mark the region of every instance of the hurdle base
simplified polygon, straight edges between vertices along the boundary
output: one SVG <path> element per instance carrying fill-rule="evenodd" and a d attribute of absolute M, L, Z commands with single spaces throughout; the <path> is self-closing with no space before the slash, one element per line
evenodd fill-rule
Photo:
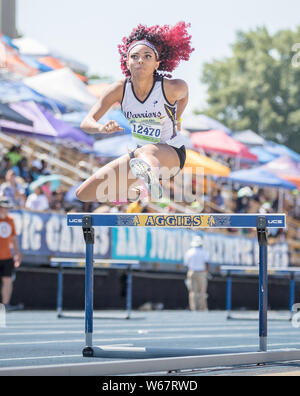
<path fill-rule="evenodd" d="M 178 348 L 149 347 L 130 347 L 94 346 L 89 348 L 88 354 L 85 356 L 90 357 L 110 358 L 133 359 L 147 359 L 179 357 L 192 356 L 207 356 L 219 354 L 235 354 L 243 352 L 244 353 L 251 353 L 258 352 L 257 348 L 239 349 L 230 349 L 222 350 L 218 349 Z M 89 354 L 91 353 L 90 349 L 92 349 L 92 356 Z"/>
<path fill-rule="evenodd" d="M 226 319 L 226 320 L 247 321 L 259 321 L 259 313 L 246 313 L 248 312 L 242 313 L 235 312 L 231 312 L 227 314 Z M 292 314 L 275 314 L 269 313 L 268 317 L 268 321 L 291 321 L 293 316 Z"/>
<path fill-rule="evenodd" d="M 95 355 L 94 356 L 94 351 L 93 347 L 90 347 L 89 346 L 85 347 L 82 351 L 83 358 L 84 357 L 94 357 Z"/>
<path fill-rule="evenodd" d="M 128 320 L 132 321 L 145 320 L 145 317 L 139 316 L 138 317 L 129 315 L 118 315 L 112 316 L 104 315 L 98 314 L 100 315 L 94 315 L 93 318 L 95 320 Z M 60 319 L 83 319 L 84 321 L 85 317 L 84 314 L 80 315 L 81 314 L 71 313 L 59 313 L 61 314 L 57 314 L 57 318 Z"/>

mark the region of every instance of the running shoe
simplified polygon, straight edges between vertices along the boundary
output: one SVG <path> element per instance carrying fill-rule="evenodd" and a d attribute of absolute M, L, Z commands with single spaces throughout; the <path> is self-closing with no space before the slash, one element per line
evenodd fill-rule
<path fill-rule="evenodd" d="M 141 159 L 137 158 L 132 158 L 129 163 L 131 170 L 134 176 L 139 179 L 143 180 L 149 192 L 152 199 L 158 199 L 162 198 L 162 189 L 158 179 L 155 177 L 154 173 L 149 164 L 145 161 Z"/>

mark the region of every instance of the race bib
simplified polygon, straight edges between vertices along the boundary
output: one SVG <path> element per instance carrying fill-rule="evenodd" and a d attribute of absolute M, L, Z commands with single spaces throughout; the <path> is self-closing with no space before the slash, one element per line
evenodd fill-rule
<path fill-rule="evenodd" d="M 129 121 L 131 128 L 133 137 L 139 140 L 143 143 L 159 143 L 161 139 L 162 127 L 160 119 L 145 119 L 147 118 L 139 119 L 130 119 Z"/>

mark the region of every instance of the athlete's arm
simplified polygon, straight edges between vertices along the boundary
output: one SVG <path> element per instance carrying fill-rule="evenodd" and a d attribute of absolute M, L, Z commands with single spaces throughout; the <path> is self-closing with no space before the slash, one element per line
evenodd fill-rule
<path fill-rule="evenodd" d="M 165 93 L 169 102 L 173 103 L 177 102 L 177 121 L 178 119 L 177 125 L 179 131 L 181 127 L 181 126 L 179 121 L 187 105 L 188 101 L 188 86 L 185 81 L 179 79 L 169 80 L 164 79 L 164 85 Z"/>
<path fill-rule="evenodd" d="M 113 84 L 105 91 L 103 95 L 98 101 L 91 109 L 88 114 L 82 122 L 80 126 L 81 129 L 88 133 L 111 133 L 120 131 L 124 130 L 114 121 L 110 121 L 104 125 L 97 122 L 111 107 L 114 103 L 118 102 L 121 103 L 123 94 L 124 80 L 123 81 L 119 81 Z"/>
<path fill-rule="evenodd" d="M 11 238 L 12 246 L 13 244 L 14 254 L 14 263 L 15 267 L 19 267 L 21 263 L 22 257 L 21 253 L 19 251 L 18 240 L 16 236 L 14 236 Z"/>

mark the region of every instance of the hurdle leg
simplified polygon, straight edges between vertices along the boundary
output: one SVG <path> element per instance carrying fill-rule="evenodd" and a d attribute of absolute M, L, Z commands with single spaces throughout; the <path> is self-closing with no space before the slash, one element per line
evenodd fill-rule
<path fill-rule="evenodd" d="M 267 255 L 268 251 L 267 230 L 267 221 L 265 217 L 259 216 L 257 220 L 257 230 L 259 246 L 259 351 L 263 352 L 267 351 L 267 324 L 268 302 L 268 276 Z"/>
<path fill-rule="evenodd" d="M 232 280 L 231 275 L 229 270 L 227 273 L 227 277 L 226 294 L 226 305 L 227 315 L 227 319 L 231 319 L 231 314 L 232 296 Z"/>
<path fill-rule="evenodd" d="M 126 287 L 126 303 L 127 315 L 126 319 L 130 319 L 132 307 L 132 269 L 130 265 L 129 264 L 127 272 Z"/>
<path fill-rule="evenodd" d="M 92 219 L 89 215 L 82 218 L 82 225 L 86 247 L 86 257 L 85 280 L 85 347 L 83 350 L 83 357 L 93 357 L 93 342 L 92 338 L 93 332 L 93 276 L 94 276 L 93 272 L 94 234 L 94 230 L 92 226 Z"/>
<path fill-rule="evenodd" d="M 295 297 L 295 276 L 294 272 L 291 272 L 290 277 L 290 297 L 289 304 L 290 316 L 290 320 L 292 320 L 293 314 L 293 308 Z"/>
<path fill-rule="evenodd" d="M 58 275 L 57 282 L 57 316 L 58 318 L 62 317 L 63 299 L 63 272 L 62 267 L 63 266 L 59 265 Z"/>

